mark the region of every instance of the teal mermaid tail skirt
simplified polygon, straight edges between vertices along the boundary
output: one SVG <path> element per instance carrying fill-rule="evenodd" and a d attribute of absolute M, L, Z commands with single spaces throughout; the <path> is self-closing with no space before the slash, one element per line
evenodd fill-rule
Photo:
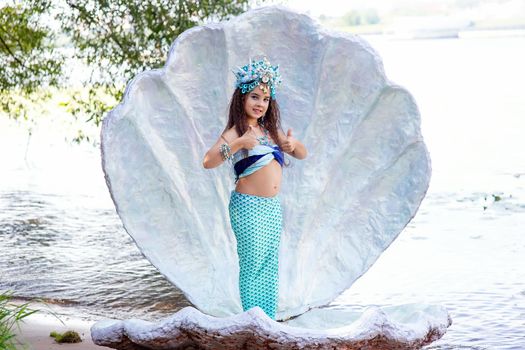
<path fill-rule="evenodd" d="M 242 306 L 244 311 L 256 306 L 261 307 L 269 317 L 275 320 L 278 298 L 278 258 L 281 232 L 282 228 L 282 211 L 279 194 L 273 197 L 265 197 L 241 193 L 236 191 L 232 191 L 229 206 L 230 222 L 237 241 L 237 251 L 239 258 L 240 271 L 239 278 L 239 287 Z"/>

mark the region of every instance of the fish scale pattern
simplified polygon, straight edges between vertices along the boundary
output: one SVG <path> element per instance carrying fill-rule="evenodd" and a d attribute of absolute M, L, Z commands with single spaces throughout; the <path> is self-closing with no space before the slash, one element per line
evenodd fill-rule
<path fill-rule="evenodd" d="M 277 309 L 278 293 L 278 258 L 281 232 L 282 228 L 282 209 L 279 195 L 272 197 L 263 197 L 232 191 L 229 206 L 230 222 L 237 241 L 237 251 L 239 258 L 239 288 L 242 306 L 244 311 L 258 305 L 269 317 L 275 320 L 275 314 Z"/>

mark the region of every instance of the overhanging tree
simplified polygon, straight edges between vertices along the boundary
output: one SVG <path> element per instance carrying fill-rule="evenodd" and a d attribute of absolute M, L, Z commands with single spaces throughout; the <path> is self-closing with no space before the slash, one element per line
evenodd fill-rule
<path fill-rule="evenodd" d="M 52 86 L 57 86 L 61 83 L 62 69 L 64 58 L 54 47 L 55 32 L 45 24 L 47 12 L 50 6 L 50 1 L 36 1 L 15 2 L 0 8 L 0 102 L 1 110 L 11 117 L 28 119 L 27 109 L 23 100 L 36 101 L 49 98 L 48 92 L 44 88 Z"/>
<path fill-rule="evenodd" d="M 72 97 L 64 104 L 75 118 L 84 117 L 98 126 L 107 112 L 121 99 L 127 81 L 143 70 L 161 67 L 166 60 L 169 48 L 175 38 L 184 31 L 194 26 L 213 21 L 225 20 L 246 11 L 253 1 L 245 0 L 202 1 L 174 0 L 85 0 L 47 1 L 25 0 L 22 5 L 10 5 L 1 9 L 20 19 L 31 15 L 37 19 L 56 13 L 55 20 L 59 21 L 61 29 L 75 48 L 74 57 L 85 63 L 91 69 L 91 74 L 83 83 L 86 91 L 70 91 Z M 58 86 L 59 78 L 64 75 L 59 68 L 64 61 L 63 57 L 55 57 L 39 65 L 37 70 L 23 73 L 22 60 L 11 59 L 13 65 L 7 66 L 8 74 L 14 76 L 13 83 L 5 88 L 12 91 L 24 85 L 24 74 L 34 77 L 43 76 L 35 81 L 33 88 L 48 85 Z M 50 42 L 54 36 L 49 28 L 26 21 L 28 27 L 35 31 L 41 30 L 41 36 Z M 43 45 L 33 48 L 36 59 L 43 59 L 50 49 Z M 17 36 L 21 47 L 34 40 L 28 34 Z M 2 108 L 13 117 L 19 117 L 15 111 L 4 106 L 4 100 L 2 96 Z M 10 16 L 5 16 L 0 18 L 0 26 L 6 26 Z M 84 135 L 80 129 L 75 141 L 85 139 Z M 17 42 L 9 41 L 5 47 L 16 47 Z M 22 6 L 29 13 L 24 13 L 18 8 Z M 3 57 L 5 51 L 0 51 Z"/>

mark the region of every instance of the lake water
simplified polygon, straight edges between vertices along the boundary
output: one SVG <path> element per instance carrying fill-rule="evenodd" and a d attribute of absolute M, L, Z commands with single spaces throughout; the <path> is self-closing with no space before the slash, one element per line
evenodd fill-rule
<path fill-rule="evenodd" d="M 427 349 L 525 349 L 525 65 L 525 37 L 394 41 L 381 37 L 366 37 L 382 56 L 388 78 L 412 92 L 421 111 L 423 134 L 431 156 L 433 171 L 429 190 L 416 216 L 370 270 L 332 304 L 353 304 L 357 308 L 415 302 L 439 303 L 447 307 L 454 322 L 446 335 Z M 124 230 L 115 211 L 102 175 L 99 150 L 89 145 L 69 146 L 63 142 L 64 128 L 49 122 L 28 139 L 23 130 L 5 119 L 0 121 L 0 290 L 12 289 L 19 298 L 41 297 L 51 302 L 72 306 L 70 314 L 87 314 L 94 320 L 104 317 L 155 320 L 169 315 L 190 304 L 183 295 L 150 265 Z M 282 121 L 286 129 L 286 115 Z"/>

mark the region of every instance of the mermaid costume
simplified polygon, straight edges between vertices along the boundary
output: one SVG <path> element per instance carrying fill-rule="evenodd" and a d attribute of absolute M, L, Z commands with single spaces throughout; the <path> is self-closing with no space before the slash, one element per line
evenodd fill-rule
<path fill-rule="evenodd" d="M 230 197 L 229 210 L 231 226 L 237 240 L 237 251 L 239 259 L 239 289 L 243 312 L 257 305 L 271 318 L 275 320 L 278 298 L 278 258 L 281 232 L 282 228 L 282 211 L 279 194 L 272 197 L 266 197 L 242 193 L 233 190 Z M 252 150 L 241 149 L 234 154 L 232 161 L 237 182 L 239 178 L 250 175 L 275 159 L 283 166 L 284 156 L 278 145 L 270 144 L 267 140 L 268 133 L 265 129 L 265 135 Z"/>

